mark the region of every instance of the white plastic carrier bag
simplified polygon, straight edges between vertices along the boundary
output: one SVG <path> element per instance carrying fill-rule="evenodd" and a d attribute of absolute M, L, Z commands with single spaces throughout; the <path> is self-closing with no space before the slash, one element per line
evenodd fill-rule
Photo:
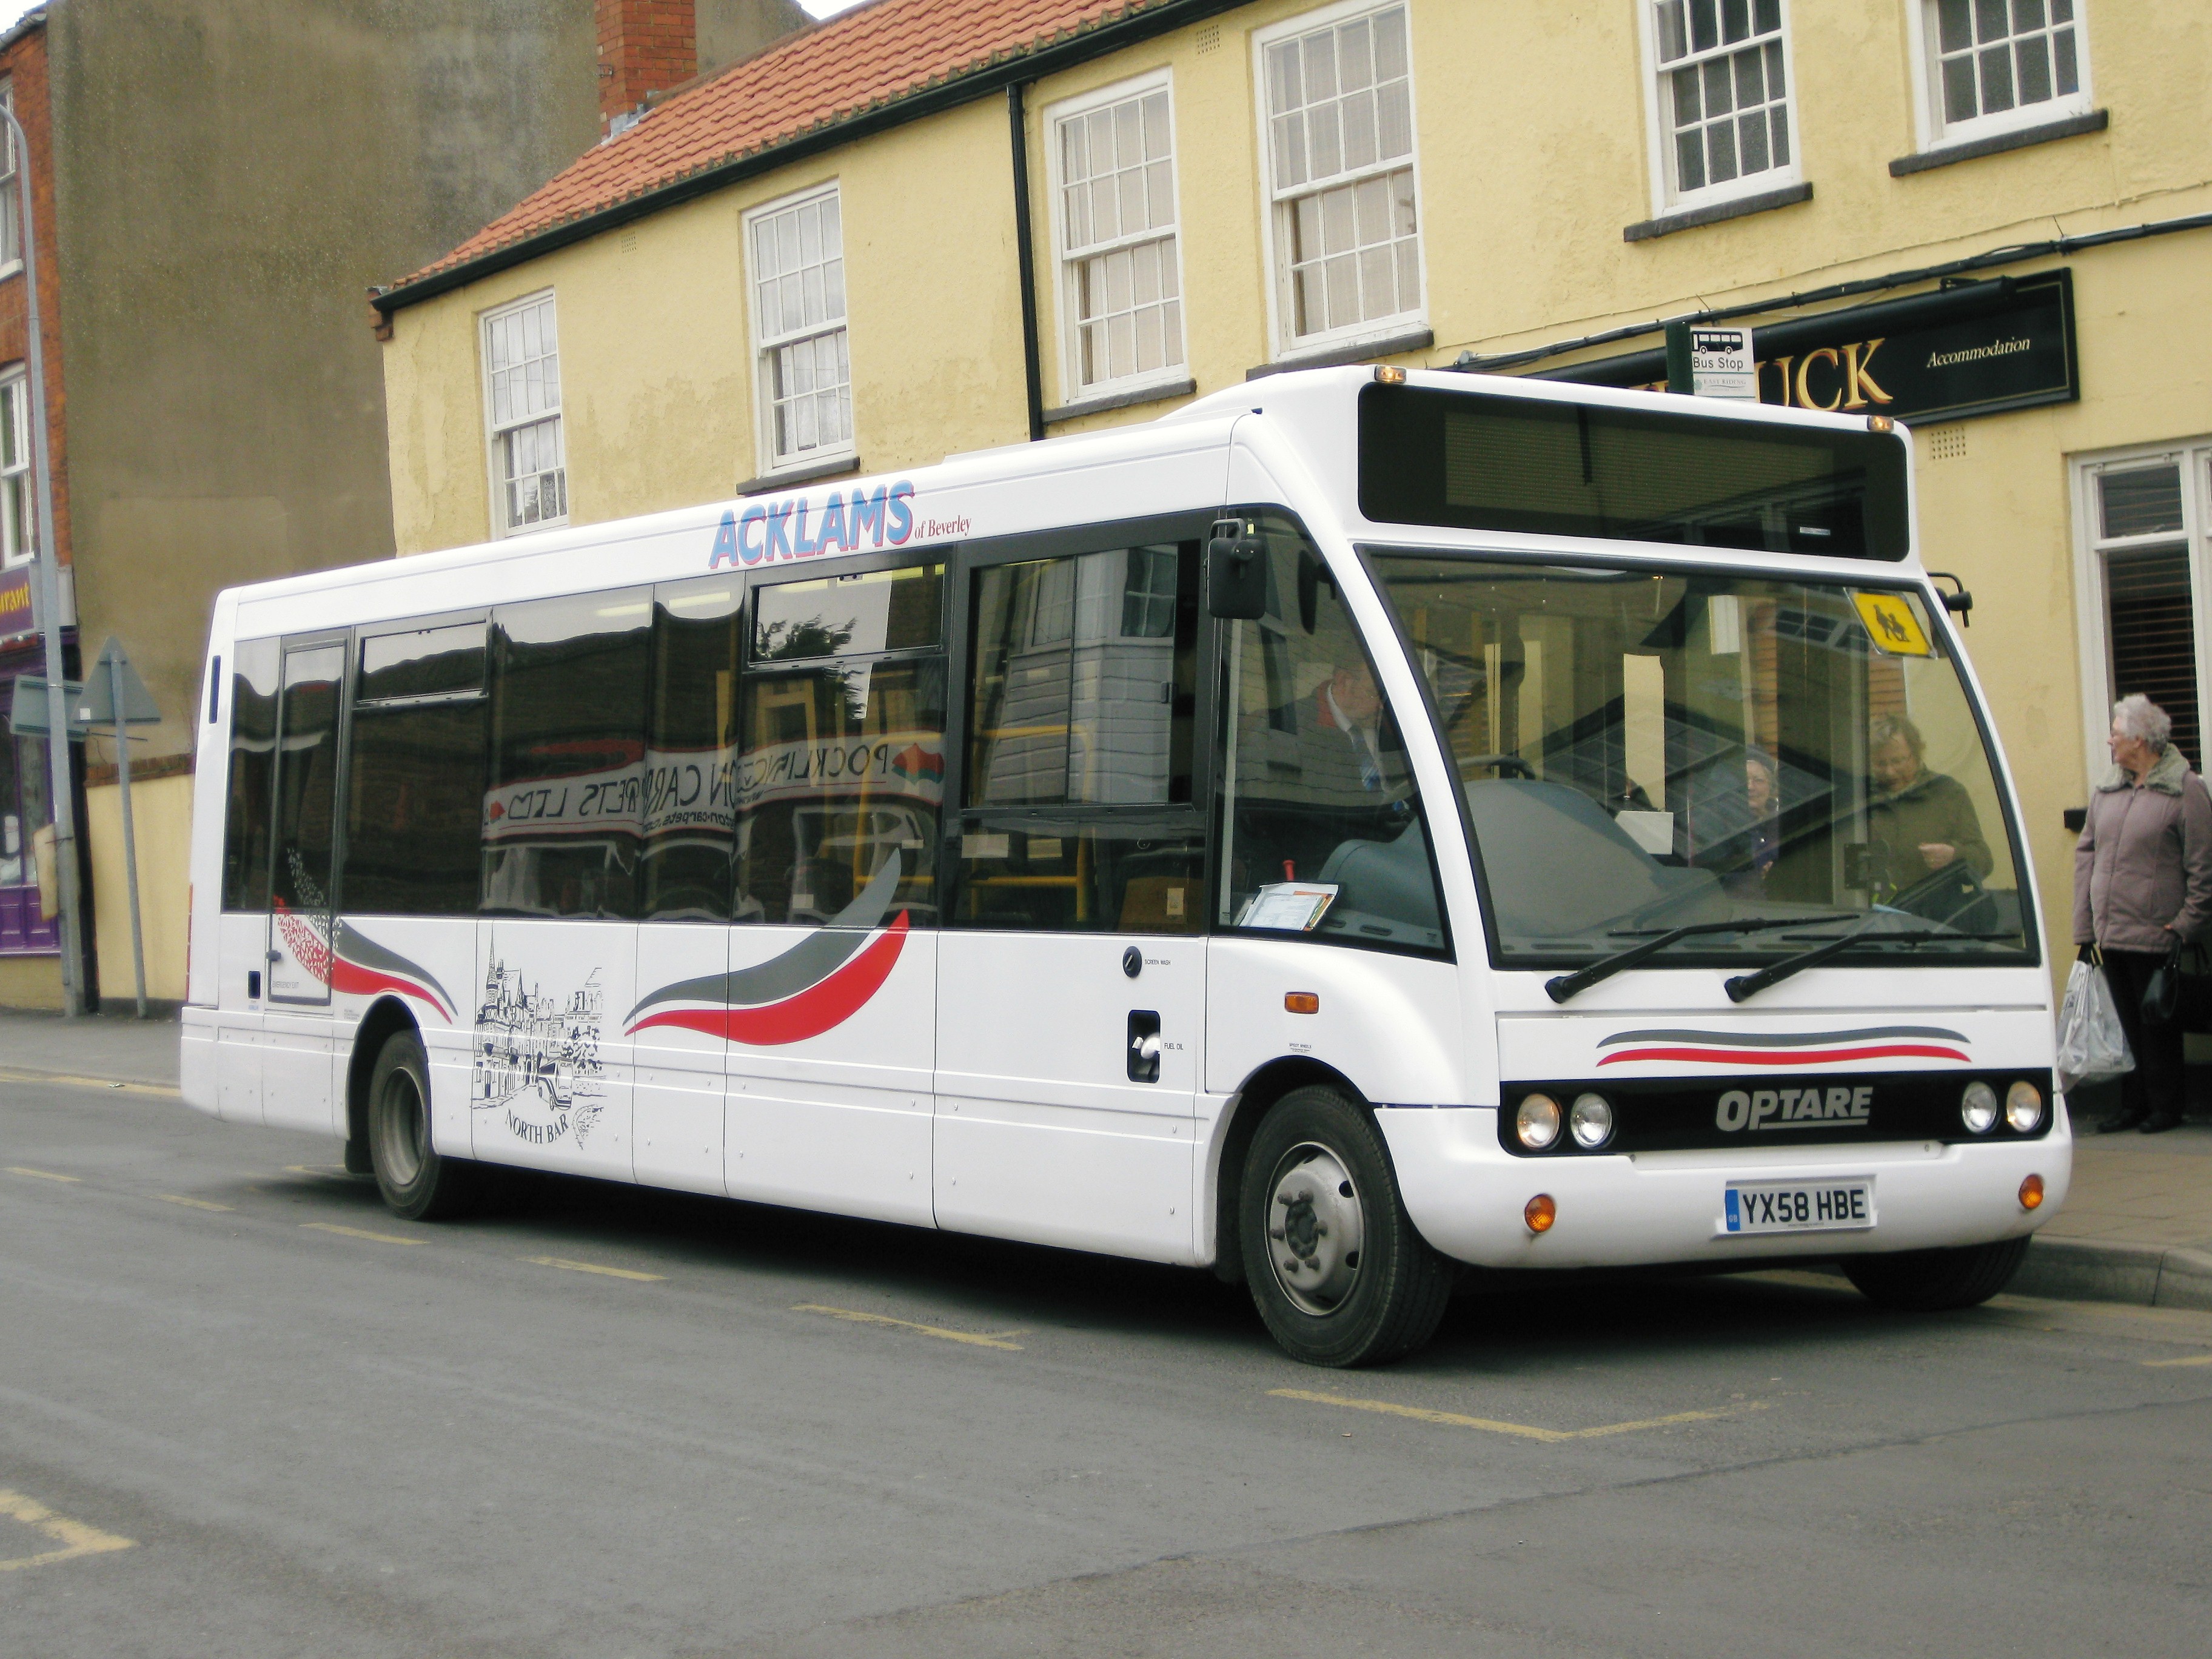
<path fill-rule="evenodd" d="M 2057 1019 L 2056 1073 L 2059 1088 L 2069 1091 L 2080 1084 L 2114 1077 L 2134 1069 L 2135 1065 L 2110 985 L 2100 966 L 2078 961 L 2073 966 Z"/>

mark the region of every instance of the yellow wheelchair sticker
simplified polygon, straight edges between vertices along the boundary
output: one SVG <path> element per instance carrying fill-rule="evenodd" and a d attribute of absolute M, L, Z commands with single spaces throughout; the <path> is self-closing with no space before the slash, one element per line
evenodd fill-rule
<path fill-rule="evenodd" d="M 1932 647 L 1908 598 L 1897 592 L 1853 591 L 1851 597 L 1876 650 L 1888 655 L 1932 656 Z"/>

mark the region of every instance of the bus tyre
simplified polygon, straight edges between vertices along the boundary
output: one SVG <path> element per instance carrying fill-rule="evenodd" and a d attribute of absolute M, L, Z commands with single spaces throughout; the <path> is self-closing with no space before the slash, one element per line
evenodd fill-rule
<path fill-rule="evenodd" d="M 1977 1306 L 1999 1292 L 2016 1273 L 2029 1247 L 2028 1235 L 1977 1246 L 1847 1258 L 1841 1265 L 1847 1278 L 1865 1297 L 1882 1307 L 1911 1311 L 1943 1311 Z"/>
<path fill-rule="evenodd" d="M 1380 1132 L 1366 1110 L 1334 1089 L 1315 1085 L 1288 1093 L 1260 1123 L 1247 1156 L 1240 1187 L 1239 1229 L 1248 1279 L 1259 1312 L 1276 1341 L 1296 1359 L 1340 1368 L 1393 1360 L 1419 1348 L 1434 1334 L 1449 1298 L 1454 1277 L 1407 1217 Z"/>
<path fill-rule="evenodd" d="M 428 1108 L 430 1095 L 426 1055 L 419 1038 L 413 1031 L 399 1031 L 387 1039 L 373 1070 L 369 1084 L 368 1136 L 372 1165 L 383 1200 L 397 1216 L 411 1220 L 449 1218 L 467 1212 L 479 1194 L 482 1172 L 472 1162 L 441 1156 L 434 1148 Z"/>

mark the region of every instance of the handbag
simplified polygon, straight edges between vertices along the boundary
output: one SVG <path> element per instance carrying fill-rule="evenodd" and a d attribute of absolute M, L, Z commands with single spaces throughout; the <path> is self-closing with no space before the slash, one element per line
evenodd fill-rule
<path fill-rule="evenodd" d="M 2177 939 L 2144 987 L 2142 1002 L 2142 1018 L 2148 1028 L 2202 1033 L 2212 1030 L 2212 953 L 2202 944 L 2185 944 Z"/>

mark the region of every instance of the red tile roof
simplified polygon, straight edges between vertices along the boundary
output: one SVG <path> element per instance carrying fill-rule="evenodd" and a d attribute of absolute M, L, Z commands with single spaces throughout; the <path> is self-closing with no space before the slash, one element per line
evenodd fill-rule
<path fill-rule="evenodd" d="M 466 266 L 498 264 L 498 252 L 818 131 L 990 69 L 1120 23 L 1153 21 L 1164 27 L 1231 8 L 1233 0 L 876 0 L 779 43 L 665 100 L 635 126 L 597 147 L 466 241 L 386 292 L 398 304 L 441 290 Z"/>

